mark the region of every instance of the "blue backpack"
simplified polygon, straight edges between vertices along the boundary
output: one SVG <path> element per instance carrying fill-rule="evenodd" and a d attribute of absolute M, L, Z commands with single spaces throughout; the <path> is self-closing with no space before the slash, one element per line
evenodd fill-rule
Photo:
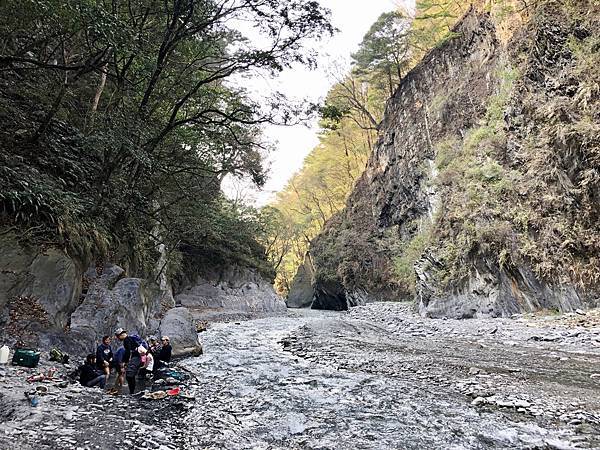
<path fill-rule="evenodd" d="M 137 334 L 133 334 L 129 336 L 135 341 L 136 345 L 136 347 L 142 346 L 148 350 L 149 348 L 149 344 L 138 335 Z"/>

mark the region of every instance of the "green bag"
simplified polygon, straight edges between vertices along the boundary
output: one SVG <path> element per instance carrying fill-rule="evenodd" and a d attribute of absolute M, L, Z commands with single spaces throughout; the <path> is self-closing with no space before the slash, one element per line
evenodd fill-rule
<path fill-rule="evenodd" d="M 33 368 L 38 365 L 40 356 L 40 352 L 30 349 L 16 349 L 13 356 L 12 360 L 12 364 L 15 365 Z"/>
<path fill-rule="evenodd" d="M 69 358 L 69 354 L 66 353 L 56 348 L 52 348 L 49 353 L 50 357 L 50 361 L 54 361 L 59 362 L 64 364 L 68 363 Z"/>

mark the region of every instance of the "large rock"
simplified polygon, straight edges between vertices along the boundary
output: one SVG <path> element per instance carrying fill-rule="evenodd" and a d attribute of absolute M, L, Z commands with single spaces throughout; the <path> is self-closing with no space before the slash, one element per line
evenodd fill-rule
<path fill-rule="evenodd" d="M 116 265 L 106 265 L 100 274 L 95 274 L 95 269 L 91 269 L 87 274 L 91 280 L 87 294 L 83 302 L 72 315 L 70 333 L 90 348 L 94 348 L 94 344 L 98 342 L 103 335 L 112 335 L 115 328 L 122 327 L 131 333 L 135 333 L 141 336 L 154 333 L 157 329 L 161 314 L 169 306 L 161 303 L 165 294 L 156 286 L 143 279 L 124 277 L 124 270 Z"/>
<path fill-rule="evenodd" d="M 38 345 L 39 333 L 57 331 L 61 331 L 69 324 L 70 316 L 80 302 L 82 286 L 82 269 L 78 263 L 61 250 L 53 248 L 43 249 L 21 245 L 13 233 L 5 233 L 0 236 L 0 323 L 13 339 L 23 338 L 27 344 Z"/>
<path fill-rule="evenodd" d="M 293 280 L 291 288 L 285 302 L 288 308 L 308 308 L 312 305 L 314 297 L 313 282 L 313 271 L 309 253 L 307 254 L 302 265 L 299 268 Z"/>
<path fill-rule="evenodd" d="M 197 318 L 208 319 L 226 315 L 239 315 L 272 314 L 284 313 L 286 309 L 285 303 L 275 292 L 271 284 L 260 275 L 256 270 L 244 268 L 237 266 L 231 266 L 219 272 L 209 273 L 197 277 L 193 282 L 187 282 L 179 289 L 179 293 L 174 297 L 177 305 L 188 307 Z"/>
<path fill-rule="evenodd" d="M 197 330 L 194 319 L 189 309 L 182 307 L 176 307 L 169 310 L 162 319 L 160 323 L 159 330 L 160 336 L 169 336 L 173 351 L 173 356 L 197 355 L 202 353 L 202 348 L 198 338 Z"/>
<path fill-rule="evenodd" d="M 436 280 L 439 271 L 444 267 L 430 255 L 425 255 L 416 265 L 418 285 L 418 307 L 421 315 L 434 318 L 445 317 L 455 318 L 508 317 L 513 314 L 541 310 L 551 310 L 569 312 L 584 307 L 584 302 L 576 290 L 571 286 L 551 285 L 539 280 L 529 268 L 524 266 L 500 269 L 490 260 L 483 258 L 477 260 L 468 277 L 460 283 L 448 289 L 440 289 Z"/>

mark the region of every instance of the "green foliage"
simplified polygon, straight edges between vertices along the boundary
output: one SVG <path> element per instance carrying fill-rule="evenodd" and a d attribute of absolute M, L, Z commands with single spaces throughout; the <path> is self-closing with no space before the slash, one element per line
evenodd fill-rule
<path fill-rule="evenodd" d="M 431 243 L 432 235 L 430 227 L 428 226 L 423 229 L 418 231 L 409 241 L 398 244 L 394 249 L 394 253 L 398 255 L 393 258 L 396 278 L 399 285 L 403 291 L 408 292 L 414 295 L 416 291 L 416 284 L 415 265 L 420 258 Z"/>
<path fill-rule="evenodd" d="M 320 137 L 320 143 L 306 158 L 300 171 L 294 175 L 287 185 L 277 196 L 271 207 L 277 210 L 279 228 L 272 231 L 271 238 L 274 242 L 269 251 L 272 259 L 278 260 L 276 286 L 281 293 L 288 292 L 297 269 L 303 261 L 311 240 L 317 235 L 328 220 L 343 208 L 347 197 L 363 169 L 376 134 L 370 129 L 364 129 L 357 125 L 357 113 L 349 113 L 350 115 L 341 119 L 334 128 L 325 128 Z"/>
<path fill-rule="evenodd" d="M 592 286 L 600 280 L 597 257 L 600 243 L 597 193 L 600 189 L 600 152 L 598 116 L 599 87 L 598 82 L 598 33 L 584 37 L 574 32 L 565 40 L 565 48 L 547 47 L 545 58 L 555 58 L 559 55 L 570 55 L 553 66 L 538 66 L 540 55 L 530 56 L 527 65 L 542 72 L 544 82 L 527 81 L 527 90 L 523 89 L 523 75 L 515 67 L 506 67 L 497 73 L 498 86 L 497 93 L 489 99 L 487 112 L 482 122 L 468 132 L 462 142 L 455 140 L 439 143 L 436 147 L 436 165 L 439 171 L 436 186 L 444 200 L 443 213 L 435 218 L 433 226 L 436 237 L 429 249 L 445 266 L 438 274 L 443 285 L 454 283 L 466 274 L 465 268 L 475 255 L 480 255 L 504 268 L 520 264 L 532 265 L 537 275 L 543 279 L 561 282 L 577 282 L 584 286 Z M 556 14 L 562 14 L 564 30 L 554 32 L 572 33 L 573 22 L 566 17 L 576 17 L 568 5 L 558 9 L 554 5 L 538 10 L 533 20 L 539 20 L 540 30 L 547 30 L 543 23 L 549 10 L 556 21 Z M 548 83 L 570 79 L 575 89 L 563 86 L 549 96 Z M 588 19 L 578 24 L 591 31 L 597 29 L 597 20 Z M 518 142 L 519 153 L 508 154 L 508 141 Z M 522 111 L 523 116 L 516 119 L 510 116 L 509 111 Z M 511 135 L 507 124 L 518 129 Z M 527 124 L 526 133 L 519 128 Z"/>
<path fill-rule="evenodd" d="M 358 51 L 352 55 L 354 62 L 354 69 L 357 74 L 365 76 L 381 90 L 386 90 L 391 96 L 403 75 L 408 69 L 410 61 L 410 54 L 409 37 L 411 28 L 409 18 L 402 12 L 397 10 L 387 13 L 383 13 L 371 27 L 363 39 Z"/>
<path fill-rule="evenodd" d="M 410 42 L 413 49 L 414 61 L 416 63 L 431 49 L 442 44 L 456 35 L 451 30 L 457 21 L 471 5 L 471 2 L 467 2 L 462 0 L 417 0 L 415 7 L 415 18 L 410 38 Z"/>
<path fill-rule="evenodd" d="M 202 264 L 235 259 L 268 271 L 256 215 L 227 203 L 219 193 L 220 182 L 227 175 L 249 178 L 259 186 L 264 183 L 262 123 L 288 123 L 305 108 L 278 96 L 256 102 L 232 81 L 251 72 L 272 75 L 296 63 L 314 65 L 314 55 L 303 48 L 306 40 L 333 33 L 327 13 L 316 2 L 256 0 L 223 4 L 213 0 L 158 2 L 147 0 L 127 2 L 36 0 L 11 0 L 0 3 L 0 34 L 2 38 L 0 61 L 0 211 L 2 222 L 28 231 L 24 237 L 65 248 L 84 262 L 106 257 L 125 265 L 134 273 L 149 273 L 157 259 L 157 244 L 165 244 L 174 263 L 178 253 L 200 257 Z M 228 25 L 243 19 L 262 36 L 254 43 Z"/>
<path fill-rule="evenodd" d="M 364 37 L 357 52 L 353 55 L 353 67 L 351 72 L 343 76 L 330 90 L 323 106 L 320 110 L 322 132 L 319 138 L 320 142 L 307 157 L 301 169 L 278 195 L 271 206 L 279 211 L 279 229 L 270 235 L 274 245 L 269 246 L 271 258 L 279 262 L 277 269 L 276 287 L 282 294 L 287 292 L 298 267 L 302 264 L 311 241 L 317 236 L 327 222 L 344 208 L 347 197 L 363 171 L 377 137 L 377 130 L 382 119 L 386 101 L 394 91 L 408 67 L 411 58 L 408 43 L 410 23 L 405 14 L 398 11 L 382 14 Z M 343 256 L 346 249 L 336 248 L 336 239 L 327 240 L 327 236 L 321 236 L 319 244 L 319 258 L 324 258 L 326 264 L 315 263 L 320 269 L 317 275 L 323 282 L 332 282 L 353 272 L 357 263 L 352 260 L 352 255 Z M 383 277 L 384 273 L 374 274 L 373 278 Z M 343 233 L 351 233 L 350 229 L 344 229 Z"/>

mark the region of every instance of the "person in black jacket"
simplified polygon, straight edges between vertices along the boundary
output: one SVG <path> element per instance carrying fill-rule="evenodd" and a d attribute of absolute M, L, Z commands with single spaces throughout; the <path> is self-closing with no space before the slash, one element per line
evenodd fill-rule
<path fill-rule="evenodd" d="M 161 340 L 162 345 L 158 354 L 155 358 L 154 371 L 157 372 L 161 368 L 165 367 L 170 362 L 172 355 L 172 347 L 170 343 L 170 338 L 167 336 L 163 336 Z"/>
<path fill-rule="evenodd" d="M 110 368 L 112 364 L 113 358 L 113 353 L 110 344 L 110 336 L 104 336 L 102 339 L 102 343 L 97 347 L 96 354 L 96 362 L 97 368 L 103 372 L 108 378 L 110 375 Z"/>
<path fill-rule="evenodd" d="M 79 368 L 80 372 L 80 384 L 86 387 L 91 387 L 98 386 L 103 389 L 106 383 L 106 376 L 96 368 L 96 358 L 94 354 L 90 353 L 87 356 L 84 364 Z"/>
<path fill-rule="evenodd" d="M 167 336 L 163 336 L 162 339 L 162 346 L 159 353 L 158 358 L 158 360 L 163 361 L 161 362 L 169 363 L 171 359 L 172 353 L 172 347 L 170 344 L 170 338 Z"/>
<path fill-rule="evenodd" d="M 115 336 L 122 342 L 124 351 L 122 363 L 125 368 L 125 378 L 127 382 L 130 394 L 134 394 L 136 385 L 136 377 L 142 365 L 142 361 L 138 349 L 142 344 L 143 342 L 140 337 L 136 335 L 130 336 L 127 333 L 123 328 L 118 328 L 115 332 Z"/>

